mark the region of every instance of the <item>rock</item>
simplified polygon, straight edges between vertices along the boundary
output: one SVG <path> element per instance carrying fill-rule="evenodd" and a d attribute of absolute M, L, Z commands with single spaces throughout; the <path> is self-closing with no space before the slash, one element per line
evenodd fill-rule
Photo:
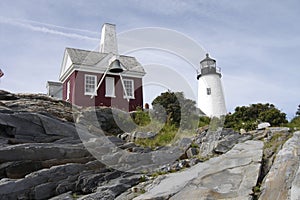
<path fill-rule="evenodd" d="M 15 100 L 19 98 L 15 95 L 3 90 L 0 90 L 0 100 Z"/>
<path fill-rule="evenodd" d="M 154 139 L 157 135 L 159 133 L 151 132 L 141 132 L 137 131 L 132 133 L 125 132 L 127 133 L 119 134 L 118 136 L 120 139 L 125 140 L 129 142 L 134 142 L 139 139 Z"/>
<path fill-rule="evenodd" d="M 132 142 L 128 142 L 131 138 L 138 139 L 153 139 L 157 133 L 149 132 L 134 132 L 135 126 L 128 113 L 113 108 L 82 108 L 73 106 L 67 102 L 52 99 L 43 95 L 19 94 L 13 94 L 0 90 L 0 199 L 71 199 L 75 198 L 86 199 L 133 199 L 136 195 L 147 191 L 136 199 L 251 199 L 252 188 L 267 174 L 263 183 L 261 199 L 277 198 L 294 200 L 300 198 L 300 152 L 299 147 L 300 133 L 298 132 L 284 145 L 282 150 L 276 155 L 281 146 L 289 136 L 289 129 L 284 127 L 270 127 L 245 133 L 242 129 L 240 134 L 229 129 L 212 130 L 209 126 L 198 129 L 196 138 L 184 138 L 172 145 L 164 147 L 159 147 L 154 150 L 138 146 Z M 166 175 L 140 183 L 140 172 L 146 171 L 150 174 L 154 172 L 171 173 Z M 259 139 L 265 141 L 264 157 L 262 162 L 262 141 L 246 141 L 252 139 Z M 203 158 L 196 156 L 199 150 Z M 94 150 L 86 151 L 90 146 Z M 99 137 L 101 134 L 106 140 Z M 262 176 L 257 177 L 260 171 Z M 75 127 L 74 118 L 77 123 Z M 261 161 L 263 165 L 260 169 Z"/>
<path fill-rule="evenodd" d="M 238 133 L 231 129 L 227 129 L 223 128 L 225 129 L 220 129 L 216 131 L 213 131 L 209 130 L 197 136 L 196 140 L 195 138 L 195 143 L 199 145 L 199 155 L 204 158 L 209 157 L 215 154 L 215 153 L 220 154 L 226 153 L 228 151 L 236 144 L 240 142 L 243 142 L 249 139 L 252 139 L 252 136 L 249 134 L 244 134 L 242 135 Z"/>
<path fill-rule="evenodd" d="M 129 137 L 131 137 L 131 141 L 134 141 L 138 139 L 154 139 L 157 135 L 159 133 L 149 132 L 135 132 Z"/>
<path fill-rule="evenodd" d="M 246 134 L 247 133 L 245 129 L 240 129 L 240 134 Z"/>
<path fill-rule="evenodd" d="M 146 188 L 147 192 L 135 198 L 135 200 L 150 199 L 199 199 L 250 199 L 251 197 L 252 189 L 256 184 L 260 169 L 260 163 L 262 158 L 263 142 L 259 141 L 245 141 L 247 142 L 237 144 L 229 151 L 227 153 L 215 158 L 209 160 L 203 163 L 200 163 L 184 171 L 166 175 L 159 183 L 150 186 Z"/>
<path fill-rule="evenodd" d="M 115 171 L 113 172 L 110 171 L 106 169 L 104 169 L 101 171 L 96 173 L 92 172 L 87 172 L 80 175 L 76 183 L 76 190 L 78 190 L 83 192 L 83 194 L 87 194 L 91 193 L 95 191 L 98 185 L 100 185 L 101 182 L 109 180 L 106 178 L 111 177 L 109 178 L 117 177 L 121 174 L 120 173 Z"/>
<path fill-rule="evenodd" d="M 269 129 L 264 129 L 266 130 L 257 130 L 249 131 L 248 133 L 252 135 L 253 136 L 253 140 L 261 140 L 269 135 L 270 131 Z"/>
<path fill-rule="evenodd" d="M 5 168 L 6 173 L 6 177 L 14 179 L 22 178 L 26 175 L 30 173 L 38 170 L 43 168 L 42 163 L 43 162 L 38 161 L 32 162 L 34 161 L 26 160 L 24 161 L 18 161 L 14 162 Z"/>
<path fill-rule="evenodd" d="M 216 131 L 212 131 L 208 130 L 205 134 L 201 134 L 203 135 L 197 140 L 200 140 L 196 143 L 199 143 L 199 153 L 201 157 L 205 157 L 209 156 L 213 154 L 213 150 L 216 146 L 221 135 L 221 130 Z"/>
<path fill-rule="evenodd" d="M 270 127 L 267 129 L 273 133 L 280 132 L 289 132 L 290 130 L 290 128 L 286 127 Z"/>
<path fill-rule="evenodd" d="M 84 197 L 79 198 L 79 200 L 102 199 L 109 200 L 115 200 L 117 196 L 121 195 L 120 194 L 140 182 L 140 175 L 130 175 L 123 178 L 116 179 L 111 181 L 108 181 L 105 185 L 101 186 L 98 187 L 96 192 L 88 195 L 82 196 Z"/>
<path fill-rule="evenodd" d="M 120 146 L 119 148 L 123 149 L 127 149 L 129 151 L 133 151 L 131 149 L 135 147 L 137 147 L 135 143 L 133 142 L 129 142 L 127 143 L 126 143 Z"/>
<path fill-rule="evenodd" d="M 295 176 L 299 174 L 300 150 L 299 152 L 300 140 L 300 132 L 295 132 L 292 138 L 289 139 L 283 146 L 276 156 L 275 160 L 269 172 L 263 181 L 261 188 L 262 192 L 259 198 L 260 200 L 271 199 L 287 199 L 296 200 L 300 198 L 299 189 L 299 176 Z"/>
<path fill-rule="evenodd" d="M 10 138 L 14 138 L 20 142 L 25 141 L 29 142 L 33 141 L 38 142 L 52 142 L 59 139 L 66 137 L 71 137 L 75 139 L 79 137 L 78 136 L 75 126 L 67 122 L 63 122 L 57 119 L 42 115 L 38 114 L 26 113 L 20 113 L 6 114 L 0 113 L 0 125 L 2 130 L 1 135 Z"/>
<path fill-rule="evenodd" d="M 0 110 L 1 113 L 9 113 L 26 112 L 37 113 L 51 117 L 55 117 L 61 120 L 73 122 L 73 115 L 75 116 L 77 115 L 76 111 L 77 107 L 65 101 L 52 98 L 45 95 L 37 94 L 12 94 L 4 91 L 0 91 L 0 93 L 6 93 L 4 99 L 2 94 L 0 94 L 0 99 L 2 107 L 5 107 L 5 110 L 1 109 Z"/>
<path fill-rule="evenodd" d="M 120 139 L 128 141 L 130 140 L 131 133 L 126 133 L 128 132 L 121 134 L 118 135 L 118 136 Z"/>
<path fill-rule="evenodd" d="M 291 195 L 290 198 L 292 200 L 296 200 L 300 199 L 300 169 L 299 167 L 292 183 L 291 189 L 289 190 L 291 191 L 290 194 Z"/>
<path fill-rule="evenodd" d="M 64 144 L 34 143 L 24 144 L 10 146 L 0 149 L 0 162 L 19 161 L 25 160 L 38 161 L 54 159 L 61 159 L 78 158 L 87 157 L 91 154 L 86 150 L 82 144 L 78 145 L 71 145 L 73 144 L 68 145 Z"/>
<path fill-rule="evenodd" d="M 133 147 L 132 149 L 131 147 L 131 152 L 140 153 L 150 153 L 152 151 L 151 148 L 147 147 Z"/>
<path fill-rule="evenodd" d="M 258 125 L 257 129 L 260 130 L 265 129 L 271 126 L 270 123 L 266 122 L 265 122 L 258 124 Z"/>
<path fill-rule="evenodd" d="M 74 200 L 74 199 L 71 192 L 67 192 L 65 193 L 64 193 L 49 199 L 50 200 Z"/>
<path fill-rule="evenodd" d="M 92 108 L 94 107 L 90 108 L 87 108 L 82 110 L 81 115 L 78 116 L 76 120 L 77 123 L 81 123 L 85 125 L 92 125 L 100 129 L 105 132 L 112 134 L 116 136 L 125 132 L 131 132 L 135 127 L 136 126 L 132 121 L 130 114 L 120 110 L 114 108 L 100 107 Z"/>
<path fill-rule="evenodd" d="M 33 189 L 33 199 L 39 200 L 40 199 L 46 199 L 53 196 L 54 193 L 55 195 L 55 191 L 56 185 L 55 183 L 43 183 L 45 184 L 41 184 L 37 186 Z"/>
<path fill-rule="evenodd" d="M 59 182 L 64 180 L 72 176 L 78 176 L 80 172 L 85 169 L 84 165 L 80 164 L 65 164 L 67 165 L 56 166 L 49 169 L 44 169 L 30 174 L 19 180 L 0 182 L 0 196 L 2 200 L 6 198 L 11 199 L 16 199 L 20 197 L 20 195 L 27 199 L 36 199 L 38 198 L 43 199 L 44 195 L 51 197 L 55 195 L 55 188 L 59 183 Z M 42 194 L 45 192 L 47 194 Z"/>
<path fill-rule="evenodd" d="M 191 158 L 199 154 L 197 153 L 199 152 L 197 148 L 192 148 L 194 147 L 190 148 L 186 151 L 187 157 L 187 158 Z"/>

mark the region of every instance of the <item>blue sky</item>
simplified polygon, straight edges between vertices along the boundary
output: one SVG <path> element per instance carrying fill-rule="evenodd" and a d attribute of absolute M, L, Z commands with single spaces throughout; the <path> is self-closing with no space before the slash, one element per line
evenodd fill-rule
<path fill-rule="evenodd" d="M 222 79 L 225 92 L 227 109 L 231 112 L 237 106 L 260 102 L 269 102 L 274 104 L 291 118 L 294 114 L 300 101 L 299 57 L 300 53 L 300 2 L 296 0 L 279 1 L 255 0 L 244 0 L 234 1 L 230 0 L 184 1 L 169 0 L 135 1 L 65 0 L 18 0 L 1 0 L 0 5 L 0 45 L 1 49 L 0 58 L 0 66 L 5 74 L 0 80 L 0 88 L 13 92 L 46 93 L 46 80 L 58 80 L 62 58 L 65 47 L 70 47 L 93 50 L 97 47 L 100 40 L 100 30 L 103 23 L 107 22 L 116 24 L 118 34 L 138 28 L 157 27 L 176 31 L 187 36 L 208 51 L 222 69 L 223 75 Z M 145 59 L 145 55 L 151 55 L 156 63 L 161 59 L 163 65 L 167 65 L 178 69 L 179 74 L 183 68 L 191 72 L 186 75 L 192 90 L 197 91 L 197 82 L 192 68 L 181 63 L 180 59 L 169 56 L 169 60 L 177 61 L 179 62 L 168 62 L 160 58 L 166 57 L 164 53 L 157 51 L 131 53 L 136 56 L 142 64 L 149 64 L 152 60 Z M 153 98 L 150 92 L 145 98 L 148 102 Z M 203 52 L 199 52 L 199 62 L 203 57 Z M 162 74 L 157 74 L 157 78 L 165 79 Z"/>

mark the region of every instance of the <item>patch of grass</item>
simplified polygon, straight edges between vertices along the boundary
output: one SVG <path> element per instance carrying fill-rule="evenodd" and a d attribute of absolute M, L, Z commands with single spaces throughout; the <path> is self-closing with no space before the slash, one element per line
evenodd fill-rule
<path fill-rule="evenodd" d="M 190 138 L 196 134 L 196 131 L 189 130 L 185 130 L 179 129 L 173 124 L 165 124 L 160 130 L 157 136 L 153 139 L 138 139 L 134 142 L 137 144 L 141 146 L 153 148 L 160 146 L 166 146 L 170 145 L 183 138 Z M 153 129 L 151 130 L 152 129 L 148 130 L 146 131 L 153 131 Z M 154 128 L 154 129 L 157 128 L 156 124 Z M 194 146 L 197 146 L 195 143 Z"/>
<path fill-rule="evenodd" d="M 159 176 L 160 175 L 164 175 L 168 173 L 166 172 L 161 171 L 157 171 L 152 174 L 150 175 L 154 178 L 155 178 Z"/>
<path fill-rule="evenodd" d="M 252 190 L 253 190 L 254 193 L 260 193 L 261 191 L 260 185 L 256 186 L 254 186 Z"/>
<path fill-rule="evenodd" d="M 199 148 L 199 145 L 197 143 L 193 142 L 192 143 L 190 146 L 192 148 Z"/>
<path fill-rule="evenodd" d="M 170 125 L 166 124 L 160 131 L 157 136 L 153 139 L 140 139 L 136 140 L 136 143 L 139 145 L 154 148 L 158 146 L 165 146 L 171 143 L 174 139 L 178 129 L 174 126 L 176 125 Z"/>
<path fill-rule="evenodd" d="M 148 180 L 147 179 L 145 175 L 142 175 L 140 178 L 140 182 L 144 182 Z"/>
<path fill-rule="evenodd" d="M 78 193 L 73 193 L 72 196 L 73 199 L 78 199 L 80 197 L 76 194 Z"/>
<path fill-rule="evenodd" d="M 144 194 L 146 191 L 143 187 L 140 191 L 141 194 Z"/>
<path fill-rule="evenodd" d="M 138 108 L 132 115 L 133 120 L 137 125 L 141 126 L 145 126 L 149 124 L 150 124 L 151 121 L 150 116 L 148 112 L 144 112 L 141 108 Z"/>
<path fill-rule="evenodd" d="M 290 138 L 292 134 L 289 134 L 289 135 L 279 132 L 275 133 L 274 133 L 273 137 L 268 141 L 266 141 L 264 145 L 264 149 L 272 148 L 275 153 L 278 149 L 278 147 L 285 143 L 285 141 Z"/>
<path fill-rule="evenodd" d="M 261 184 L 259 184 L 255 186 L 252 188 L 253 193 L 252 196 L 253 196 L 253 200 L 258 200 L 259 197 L 261 193 Z"/>

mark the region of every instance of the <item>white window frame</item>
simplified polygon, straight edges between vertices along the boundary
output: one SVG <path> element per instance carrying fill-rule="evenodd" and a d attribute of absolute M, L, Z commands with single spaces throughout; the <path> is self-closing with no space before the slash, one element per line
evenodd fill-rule
<path fill-rule="evenodd" d="M 117 97 L 115 95 L 115 78 L 113 77 L 106 77 L 105 80 L 105 97 L 109 97 L 113 98 Z"/>
<path fill-rule="evenodd" d="M 124 90 L 125 88 L 127 95 L 127 97 L 124 91 L 124 98 L 135 99 L 134 92 L 135 92 L 134 87 L 134 80 L 132 79 L 123 79 Z M 128 91 L 126 87 L 128 86 L 127 83 L 130 82 L 131 82 L 131 88 L 129 88 L 133 91 L 131 91 L 131 95 L 128 94 Z"/>
<path fill-rule="evenodd" d="M 71 85 L 70 80 L 68 80 L 67 83 L 67 92 L 66 90 L 67 93 L 66 100 L 69 100 L 70 99 L 70 95 L 71 91 L 70 89 L 71 89 L 70 83 Z"/>
<path fill-rule="evenodd" d="M 96 87 L 97 83 L 97 76 L 95 75 L 85 74 L 84 85 L 84 94 L 87 95 L 92 95 L 97 96 L 97 91 L 95 91 L 97 86 Z M 87 79 L 90 78 L 94 80 L 90 82 L 94 82 L 94 87 L 91 87 L 92 89 L 91 91 L 87 91 Z M 92 86 L 92 83 L 88 83 L 89 85 L 89 87 Z"/>

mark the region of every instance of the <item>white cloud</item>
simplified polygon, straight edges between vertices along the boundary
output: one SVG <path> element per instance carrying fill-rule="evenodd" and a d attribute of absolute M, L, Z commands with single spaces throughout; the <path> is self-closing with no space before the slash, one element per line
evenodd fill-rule
<path fill-rule="evenodd" d="M 70 38 L 76 39 L 87 40 L 96 41 L 100 40 L 98 38 L 90 37 L 88 36 L 75 33 L 72 33 L 64 32 L 52 29 L 45 26 L 39 26 L 33 25 L 29 23 L 31 21 L 27 20 L 17 20 L 1 17 L 0 18 L 0 23 L 9 24 L 7 25 L 12 25 L 28 29 L 33 31 L 40 32 L 44 33 L 57 35 Z M 44 25 L 55 27 L 60 27 L 47 24 L 39 23 L 37 24 Z M 36 22 L 35 22 L 36 24 L 38 23 Z M 66 29 L 68 28 L 63 28 Z"/>

